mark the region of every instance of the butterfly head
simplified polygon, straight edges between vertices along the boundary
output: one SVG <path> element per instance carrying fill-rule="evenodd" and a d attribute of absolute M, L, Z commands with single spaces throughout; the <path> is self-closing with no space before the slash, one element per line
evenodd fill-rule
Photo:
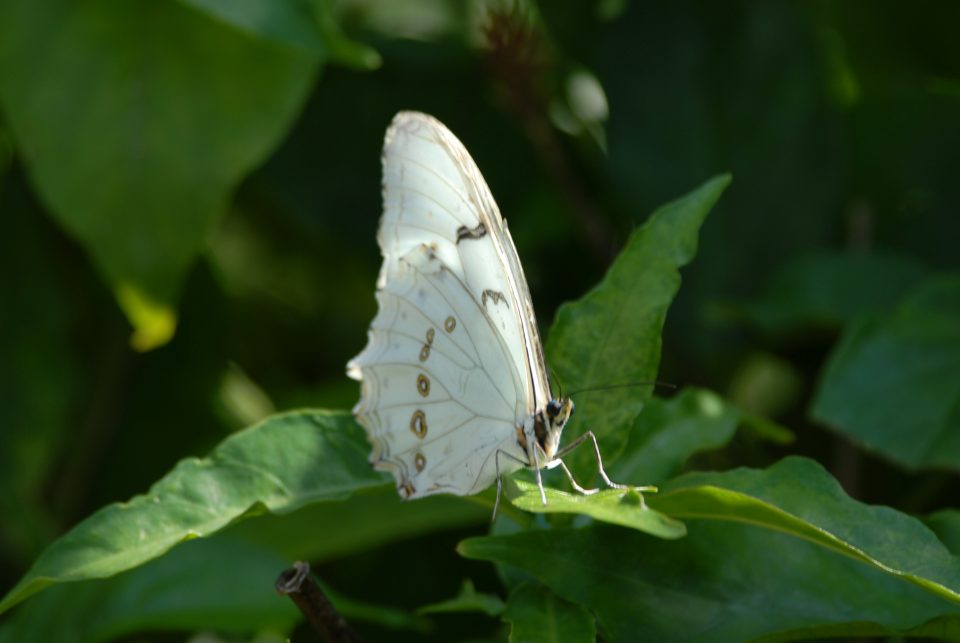
<path fill-rule="evenodd" d="M 537 441 L 548 461 L 553 459 L 558 449 L 561 436 L 564 427 L 574 413 L 574 404 L 570 398 L 556 398 L 550 400 L 544 409 L 538 415 L 535 422 L 535 428 Z"/>

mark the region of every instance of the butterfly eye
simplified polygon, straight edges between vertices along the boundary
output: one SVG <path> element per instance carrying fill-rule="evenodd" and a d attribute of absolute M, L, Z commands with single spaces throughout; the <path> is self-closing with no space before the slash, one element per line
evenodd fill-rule
<path fill-rule="evenodd" d="M 555 400 L 550 400 L 547 405 L 546 410 L 547 414 L 551 419 L 556 417 L 560 411 L 560 407 L 559 403 Z"/>

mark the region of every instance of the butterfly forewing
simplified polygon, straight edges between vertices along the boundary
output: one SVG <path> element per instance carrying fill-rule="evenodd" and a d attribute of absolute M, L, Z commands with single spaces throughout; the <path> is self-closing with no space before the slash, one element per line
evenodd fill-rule
<path fill-rule="evenodd" d="M 542 353 L 520 263 L 496 204 L 480 172 L 462 144 L 437 120 L 424 114 L 404 112 L 397 115 L 387 132 L 383 154 L 384 174 L 384 209 L 379 238 L 385 261 L 380 277 L 381 285 L 399 258 L 420 243 L 430 245 L 444 264 L 461 279 L 495 325 L 510 351 L 510 357 L 528 390 L 526 415 L 532 414 L 538 406 L 546 403 L 549 393 L 542 371 L 542 356 L 533 360 L 527 352 Z M 530 367 L 539 363 L 541 370 Z"/>

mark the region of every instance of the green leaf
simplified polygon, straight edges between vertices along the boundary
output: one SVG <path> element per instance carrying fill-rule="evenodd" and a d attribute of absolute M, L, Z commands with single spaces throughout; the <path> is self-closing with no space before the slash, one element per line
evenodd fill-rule
<path fill-rule="evenodd" d="M 313 13 L 315 24 L 320 31 L 332 59 L 357 70 L 365 71 L 379 68 L 382 63 L 381 55 L 374 49 L 366 45 L 352 40 L 345 36 L 341 30 L 335 15 L 334 3 L 329 0 L 309 0 Z"/>
<path fill-rule="evenodd" d="M 837 327 L 862 315 L 882 313 L 894 307 L 899 299 L 922 279 L 929 271 L 922 263 L 905 257 L 875 253 L 819 253 L 792 260 L 782 265 L 769 280 L 760 298 L 744 307 L 742 312 L 750 322 L 771 333 L 783 333 L 806 327 Z"/>
<path fill-rule="evenodd" d="M 492 616 L 502 614 L 504 607 L 504 603 L 500 597 L 492 594 L 477 593 L 471 579 L 465 579 L 458 595 L 451 599 L 422 607 L 416 611 L 420 614 L 462 612 L 480 612 Z"/>
<path fill-rule="evenodd" d="M 691 473 L 672 481 L 649 503 L 661 511 L 678 519 L 736 521 L 786 533 L 809 541 L 914 584 L 960 605 L 960 559 L 953 557 L 932 532 L 919 521 L 888 507 L 866 505 L 850 499 L 835 480 L 817 462 L 799 457 L 790 457 L 765 470 L 743 468 L 723 473 Z"/>
<path fill-rule="evenodd" d="M 960 556 L 960 510 L 952 509 L 937 511 L 926 518 L 925 522 L 928 527 L 935 532 L 942 543 L 956 556 Z"/>
<path fill-rule="evenodd" d="M 511 625 L 509 643 L 590 643 L 596 641 L 596 631 L 593 617 L 587 609 L 564 600 L 546 588 L 530 583 L 523 583 L 511 592 L 503 619 Z"/>
<path fill-rule="evenodd" d="M 51 584 L 106 577 L 142 564 L 161 555 L 175 545 L 189 539 L 211 535 L 249 512 L 290 512 L 311 502 L 344 499 L 357 490 L 384 484 L 386 477 L 373 471 L 366 460 L 369 450 L 365 434 L 348 413 L 303 412 L 275 416 L 226 439 L 206 459 L 186 458 L 146 493 L 123 503 L 112 504 L 96 512 L 48 547 L 21 581 L 0 601 L 0 613 Z"/>
<path fill-rule="evenodd" d="M 634 232 L 600 284 L 578 301 L 561 306 L 549 333 L 546 348 L 550 366 L 568 389 L 572 390 L 634 382 L 651 383 L 656 377 L 660 359 L 661 333 L 668 308 L 680 285 L 679 268 L 690 262 L 696 253 L 698 231 L 707 214 L 730 182 L 730 176 L 724 175 L 712 179 L 687 195 L 658 209 L 643 226 Z M 577 421 L 573 426 L 593 431 L 600 440 L 602 453 L 612 462 L 628 439 L 626 430 L 651 394 L 651 387 L 647 385 L 586 393 L 577 397 Z M 576 462 L 585 463 L 592 454 L 577 454 Z"/>
<path fill-rule="evenodd" d="M 448 495 L 435 495 L 409 502 L 402 501 L 393 482 L 379 487 L 361 490 L 342 502 L 310 504 L 292 513 L 263 515 L 231 526 L 228 533 L 239 538 L 269 546 L 292 559 L 305 559 L 314 562 L 324 561 L 374 549 L 384 544 L 443 530 L 489 525 L 490 519 L 490 505 L 476 502 L 473 498 Z M 316 525 L 323 525 L 323 538 L 317 538 Z"/>
<path fill-rule="evenodd" d="M 672 539 L 684 537 L 686 529 L 682 523 L 648 507 L 641 492 L 637 488 L 623 489 L 605 489 L 591 495 L 568 493 L 547 487 L 545 489 L 547 504 L 543 504 L 537 484 L 511 478 L 504 478 L 504 493 L 511 504 L 523 510 L 535 513 L 566 513 L 586 515 L 600 521 L 635 529 L 661 538 Z"/>
<path fill-rule="evenodd" d="M 717 394 L 704 389 L 687 388 L 671 399 L 651 398 L 633 424 L 621 457 L 608 470 L 611 480 L 622 483 L 633 481 L 657 484 L 678 473 L 686 460 L 696 453 L 721 447 L 733 437 L 742 414 Z"/>
<path fill-rule="evenodd" d="M 851 324 L 829 357 L 810 412 L 816 420 L 833 427 L 851 439 L 909 469 L 940 467 L 960 470 L 960 356 L 960 275 L 953 274 L 930 279 L 917 288 L 889 315 L 863 319 Z"/>
<path fill-rule="evenodd" d="M 779 445 L 788 445 L 793 443 L 796 438 L 795 434 L 789 429 L 765 417 L 748 413 L 741 416 L 741 426 L 758 439 L 770 442 Z"/>
<path fill-rule="evenodd" d="M 0 641 L 75 643 L 113 640 L 138 631 L 211 629 L 239 633 L 268 628 L 287 630 L 299 619 L 299 612 L 289 600 L 278 599 L 273 582 L 290 563 L 272 551 L 229 538 L 216 538 L 187 543 L 164 556 L 136 569 L 108 578 L 58 585 L 18 609 L 0 636 Z"/>
<path fill-rule="evenodd" d="M 613 642 L 654 641 L 711 641 L 780 640 L 834 636 L 856 637 L 904 634 L 933 622 L 940 628 L 926 634 L 940 637 L 952 631 L 954 641 L 960 630 L 960 611 L 956 605 L 905 581 L 791 535 L 734 522 L 700 522 L 692 524 L 688 537 L 677 541 L 659 540 L 634 531 L 599 525 L 576 529 L 535 530 L 512 535 L 471 538 L 459 544 L 459 552 L 469 558 L 493 561 L 529 572 L 563 599 L 583 605 L 595 614 L 604 640 Z"/>
<path fill-rule="evenodd" d="M 214 0 L 180 0 L 185 3 L 248 34 L 305 51 L 322 58 L 331 58 L 360 69 L 374 69 L 380 65 L 380 57 L 373 49 L 349 40 L 342 35 L 335 21 L 330 0 L 234 0 L 225 3 Z"/>
<path fill-rule="evenodd" d="M 279 0 L 272 2 L 261 0 L 236 0 L 226 3 L 209 0 L 180 0 L 186 5 L 208 14 L 212 17 L 254 37 L 270 40 L 303 50 L 319 57 L 326 57 L 328 53 L 321 34 L 317 31 L 309 3 L 298 0 Z"/>
<path fill-rule="evenodd" d="M 612 641 L 655 640 L 729 641 L 769 637 L 769 641 L 801 637 L 890 635 L 894 634 L 960 632 L 960 563 L 919 521 L 888 508 L 863 505 L 846 497 L 834 480 L 812 461 L 792 457 L 765 471 L 741 469 L 726 473 L 685 475 L 649 501 L 660 510 L 688 521 L 688 538 L 667 542 L 630 530 L 617 530 L 601 525 L 578 529 L 534 530 L 512 535 L 467 539 L 458 550 L 467 557 L 494 561 L 530 573 L 560 596 L 583 605 L 597 614 L 604 637 Z"/>
<path fill-rule="evenodd" d="M 63 643 L 112 640 L 137 632 L 156 630 L 188 631 L 201 629 L 237 633 L 250 633 L 265 629 L 286 632 L 302 617 L 290 599 L 277 596 L 274 584 L 279 574 L 290 566 L 290 560 L 267 547 L 255 545 L 236 538 L 219 537 L 194 540 L 143 566 L 109 578 L 61 585 L 50 589 L 17 611 L 6 629 L 0 631 L 0 641 L 36 642 L 53 641 Z M 424 620 L 397 609 L 354 601 L 320 583 L 324 593 L 347 620 L 374 622 L 395 629 L 422 630 L 426 624 Z"/>
<path fill-rule="evenodd" d="M 175 306 L 182 281 L 240 178 L 261 162 L 284 134 L 309 92 L 320 58 L 253 38 L 175 2 L 95 0 L 79 3 L 64 0 L 42 0 L 0 3 L 0 103 L 35 188 L 53 215 L 88 251 L 134 326 L 133 344 L 142 351 L 166 342 L 175 330 Z"/>

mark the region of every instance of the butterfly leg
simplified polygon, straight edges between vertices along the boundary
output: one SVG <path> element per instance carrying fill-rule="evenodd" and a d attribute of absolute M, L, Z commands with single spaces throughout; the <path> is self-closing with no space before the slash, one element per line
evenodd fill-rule
<path fill-rule="evenodd" d="M 581 486 L 575 479 L 566 464 L 558 458 L 554 460 L 561 466 L 574 490 L 584 495 L 590 495 L 598 492 L 599 488 L 586 489 Z"/>
<path fill-rule="evenodd" d="M 547 503 L 544 486 L 542 480 L 542 476 L 540 467 L 538 466 L 535 470 L 535 477 L 536 475 L 537 484 L 541 497 L 542 504 L 546 507 Z"/>
<path fill-rule="evenodd" d="M 611 488 L 620 489 L 627 489 L 632 488 L 642 491 L 656 491 L 656 487 L 634 487 L 617 483 L 611 481 L 604 468 L 601 455 L 595 434 L 591 430 L 586 432 L 557 452 L 554 460 L 562 462 L 561 457 L 571 452 L 581 444 L 589 439 L 592 443 L 598 466 L 598 471 L 605 484 Z M 574 482 L 565 464 L 563 466 L 575 489 L 582 492 L 578 485 Z M 597 491 L 595 489 L 590 492 Z"/>
<path fill-rule="evenodd" d="M 524 461 L 501 449 L 497 449 L 494 456 L 495 460 L 495 467 L 497 487 L 496 497 L 491 522 L 495 520 L 500 502 L 502 491 L 502 477 L 500 471 L 499 458 L 502 455 L 522 464 L 526 464 Z M 541 494 L 543 494 L 543 489 L 541 483 Z M 546 504 L 545 497 L 544 498 L 544 504 Z"/>
<path fill-rule="evenodd" d="M 495 521 L 502 493 L 502 477 L 500 472 L 499 461 L 501 450 L 497 449 L 495 453 L 495 466 L 497 486 L 496 496 L 492 515 L 491 522 Z"/>

